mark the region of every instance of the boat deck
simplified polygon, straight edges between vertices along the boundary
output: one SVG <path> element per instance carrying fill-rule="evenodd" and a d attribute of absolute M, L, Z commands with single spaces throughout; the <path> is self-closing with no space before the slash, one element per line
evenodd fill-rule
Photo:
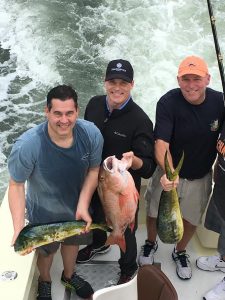
<path fill-rule="evenodd" d="M 187 249 L 193 269 L 193 277 L 189 280 L 182 280 L 177 277 L 175 265 L 171 256 L 173 249 L 173 245 L 162 244 L 162 242 L 158 240 L 159 247 L 155 255 L 155 263 L 160 263 L 162 271 L 166 274 L 173 284 L 178 294 L 179 300 L 185 300 L 189 299 L 194 300 L 200 300 L 209 288 L 210 289 L 223 278 L 223 272 L 212 272 L 202 271 L 197 268 L 195 264 L 196 258 L 202 255 L 210 255 L 216 253 L 216 249 L 211 249 L 203 248 L 200 243 L 197 236 L 195 235 Z M 78 265 L 77 271 L 90 282 L 94 289 L 95 290 L 109 285 L 116 281 L 118 276 L 117 274 L 119 270 L 117 263 L 117 259 L 119 258 L 119 253 L 118 246 L 112 246 L 110 251 L 108 253 L 99 255 L 94 258 L 94 264 Z M 79 297 L 66 291 L 60 281 L 62 269 L 62 262 L 59 254 L 57 254 L 52 270 L 53 288 L 53 300 L 71 300 L 80 299 Z M 137 236 L 138 250 L 141 246 L 146 237 L 146 230 L 144 225 L 142 223 L 137 232 Z"/>
<path fill-rule="evenodd" d="M 159 246 L 155 256 L 155 263 L 160 263 L 162 271 L 167 275 L 177 291 L 179 300 L 198 300 L 202 299 L 203 295 L 224 277 L 223 272 L 210 272 L 199 270 L 195 264 L 196 258 L 203 255 L 212 255 L 217 253 L 216 248 L 217 240 L 218 236 L 211 232 L 204 229 L 202 225 L 198 229 L 198 234 L 194 235 L 187 248 L 187 252 L 190 256 L 193 272 L 193 277 L 189 280 L 182 280 L 177 277 L 175 265 L 171 255 L 173 250 L 173 245 L 164 244 L 159 240 L 158 242 Z M 0 208 L 0 271 L 15 270 L 18 274 L 17 278 L 12 281 L 0 281 L 0 299 L 3 299 L 7 292 L 7 300 L 36 300 L 36 292 L 38 275 L 35 271 L 36 261 L 36 257 L 35 252 L 22 257 L 15 253 L 10 245 L 13 229 L 6 195 Z M 108 253 L 99 255 L 94 258 L 94 263 L 77 265 L 77 271 L 86 279 L 90 282 L 94 290 L 106 287 L 117 281 L 119 269 L 117 262 L 119 257 L 119 248 L 115 244 Z M 63 267 L 59 250 L 55 257 L 51 271 L 53 284 L 52 285 L 52 300 L 79 300 L 76 294 L 68 292 L 61 283 L 60 280 Z M 145 211 L 143 197 L 141 196 L 139 216 L 139 227 L 136 234 L 138 247 L 138 253 L 146 238 L 145 217 Z M 143 186 L 142 192 L 146 189 Z"/>

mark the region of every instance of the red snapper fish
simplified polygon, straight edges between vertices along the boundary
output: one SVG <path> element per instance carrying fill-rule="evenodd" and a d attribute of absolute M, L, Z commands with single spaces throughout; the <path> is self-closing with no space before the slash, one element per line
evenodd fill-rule
<path fill-rule="evenodd" d="M 135 223 L 135 213 L 136 213 L 139 196 L 135 186 L 133 178 L 130 173 L 126 170 L 127 164 L 123 161 L 119 160 L 114 156 L 110 156 L 105 159 L 101 168 L 100 167 L 98 190 L 99 195 L 101 202 L 103 206 L 107 224 L 112 227 L 112 231 L 107 239 L 106 244 L 118 244 L 121 250 L 124 252 L 126 251 L 126 244 L 124 234 L 125 231 L 128 226 L 130 227 L 131 231 L 133 231 Z"/>

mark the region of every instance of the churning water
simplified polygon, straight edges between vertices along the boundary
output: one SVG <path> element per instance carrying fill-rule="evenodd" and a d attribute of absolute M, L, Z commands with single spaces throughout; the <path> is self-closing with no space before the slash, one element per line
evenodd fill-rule
<path fill-rule="evenodd" d="M 122 58 L 130 60 L 134 67 L 135 75 L 135 86 L 133 94 L 135 100 L 149 115 L 154 123 L 155 106 L 159 97 L 169 89 L 177 86 L 176 79 L 177 65 L 187 55 L 195 54 L 204 57 L 208 62 L 212 78 L 211 87 L 222 90 L 211 30 L 206 0 L 139 0 L 113 0 L 38 0 L 1 0 L 0 5 L 0 140 L 0 201 L 6 189 L 8 180 L 7 160 L 12 144 L 17 136 L 27 129 L 44 120 L 43 110 L 45 102 L 45 96 L 49 89 L 60 83 L 71 84 L 78 92 L 82 118 L 85 106 L 91 96 L 102 93 L 104 73 L 108 61 L 117 58 Z M 220 0 L 212 0 L 221 52 L 225 53 L 225 2 Z"/>

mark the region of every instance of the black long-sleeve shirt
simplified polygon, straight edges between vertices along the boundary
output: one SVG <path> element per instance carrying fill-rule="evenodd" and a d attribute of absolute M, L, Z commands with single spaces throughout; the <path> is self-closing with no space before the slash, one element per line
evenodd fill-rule
<path fill-rule="evenodd" d="M 106 103 L 106 95 L 102 96 L 96 96 L 92 98 L 87 105 L 84 118 L 87 120 L 92 121 L 100 130 L 104 138 L 103 154 L 102 159 L 104 160 L 107 156 L 115 155 L 118 159 L 122 159 L 122 154 L 129 151 L 133 151 L 135 156 L 139 157 L 144 162 L 141 168 L 137 170 L 129 170 L 134 179 L 137 190 L 140 191 L 141 181 L 141 177 L 148 178 L 152 175 L 155 169 L 154 152 L 153 124 L 147 115 L 131 98 L 127 104 L 121 109 L 114 109 L 110 115 Z"/>

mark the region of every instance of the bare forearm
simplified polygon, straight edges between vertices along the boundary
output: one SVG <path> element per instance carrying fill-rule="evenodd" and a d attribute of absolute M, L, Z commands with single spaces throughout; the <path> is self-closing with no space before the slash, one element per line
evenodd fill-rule
<path fill-rule="evenodd" d="M 77 210 L 75 214 L 75 218 L 78 220 L 82 219 L 83 220 L 87 222 L 86 229 L 88 231 L 92 221 L 91 217 L 88 211 L 88 210 L 92 196 L 94 192 L 97 187 L 98 181 L 98 177 L 99 167 L 95 167 L 97 168 L 92 168 L 88 171 L 80 194 L 78 203 Z"/>
<path fill-rule="evenodd" d="M 167 155 L 168 161 L 172 171 L 174 170 L 173 165 L 172 159 L 169 148 L 169 144 L 162 140 L 156 140 L 155 145 L 155 157 L 158 165 L 165 171 L 164 162 L 165 154 L 167 150 Z"/>
<path fill-rule="evenodd" d="M 157 162 L 159 165 L 164 171 L 165 173 L 165 165 L 164 161 L 166 150 L 167 152 L 167 157 L 172 173 L 174 170 L 171 153 L 170 154 L 169 148 L 169 144 L 162 140 L 157 140 L 155 144 L 155 154 Z M 161 177 L 160 182 L 164 191 L 169 191 L 172 189 L 177 187 L 179 183 L 179 176 L 177 176 L 177 178 L 175 180 L 171 181 L 167 178 L 166 173 Z"/>
<path fill-rule="evenodd" d="M 11 179 L 9 183 L 8 197 L 10 212 L 11 212 L 14 230 L 14 235 L 17 235 L 24 226 L 25 222 L 25 191 L 24 184 L 22 183 L 17 183 Z"/>
<path fill-rule="evenodd" d="M 98 177 L 99 167 L 95 167 L 97 168 L 91 168 L 88 172 L 85 179 L 81 192 L 79 198 L 79 205 L 80 203 L 83 207 L 87 208 L 89 207 L 92 196 L 97 187 L 98 183 Z"/>
<path fill-rule="evenodd" d="M 134 156 L 131 167 L 133 170 L 137 170 L 141 168 L 143 164 L 142 158 L 141 160 L 139 157 L 138 157 L 134 155 Z"/>

